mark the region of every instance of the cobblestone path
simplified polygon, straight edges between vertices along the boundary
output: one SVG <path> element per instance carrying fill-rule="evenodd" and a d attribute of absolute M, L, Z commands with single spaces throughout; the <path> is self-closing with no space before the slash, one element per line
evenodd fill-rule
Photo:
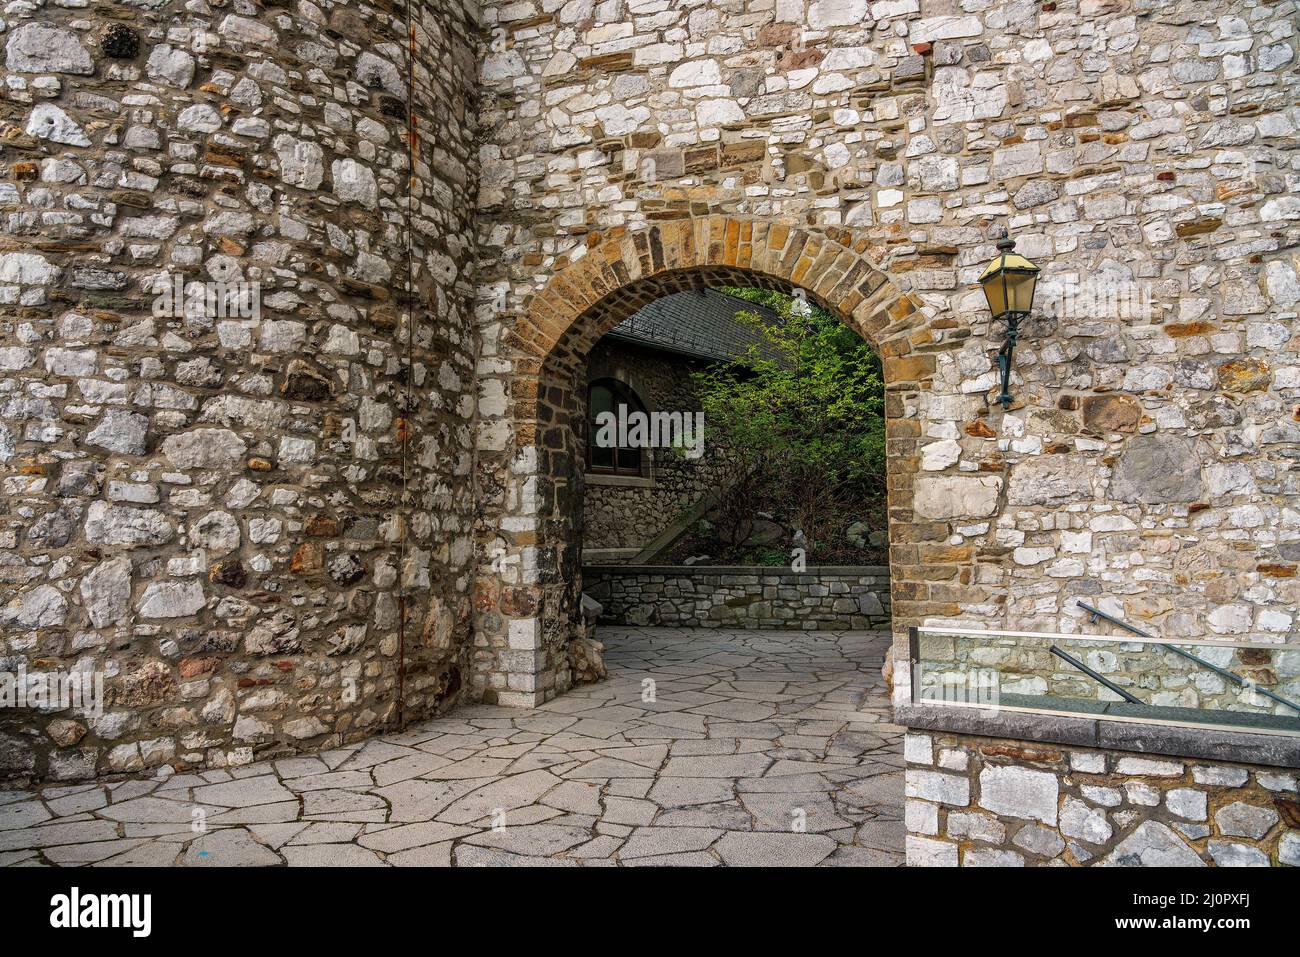
<path fill-rule="evenodd" d="M 880 668 L 889 636 L 877 633 L 807 633 L 636 628 L 601 629 L 611 676 L 530 711 L 472 705 L 405 731 L 314 756 L 267 761 L 219 772 L 0 793 L 0 865 L 459 865 L 899 865 L 903 856 L 901 728 L 892 725 Z"/>

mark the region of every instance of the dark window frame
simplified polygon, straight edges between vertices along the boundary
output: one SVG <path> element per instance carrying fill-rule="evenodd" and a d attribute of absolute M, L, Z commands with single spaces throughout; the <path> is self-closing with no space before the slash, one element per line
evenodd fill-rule
<path fill-rule="evenodd" d="M 591 381 L 588 386 L 587 401 L 587 411 L 586 471 L 591 474 L 630 477 L 644 477 L 646 458 L 644 449 L 615 447 L 611 449 L 614 466 L 594 464 L 592 454 L 595 444 L 596 423 L 593 408 L 593 394 L 596 389 L 601 388 L 608 390 L 612 398 L 613 411 L 617 413 L 619 405 L 627 405 L 629 412 L 639 411 L 648 415 L 648 411 L 636 393 L 628 384 L 617 379 L 606 377 Z"/>

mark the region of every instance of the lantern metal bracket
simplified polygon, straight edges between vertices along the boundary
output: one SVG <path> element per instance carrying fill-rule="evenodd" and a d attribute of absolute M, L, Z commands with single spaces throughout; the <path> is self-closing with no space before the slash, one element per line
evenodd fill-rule
<path fill-rule="evenodd" d="M 979 277 L 979 283 L 983 288 L 993 320 L 1005 321 L 1005 339 L 997 354 L 997 362 L 1000 373 L 1001 390 L 996 400 L 1002 404 L 1004 411 L 1009 410 L 1013 400 L 1009 389 L 1016 345 L 1018 344 L 1019 321 L 1030 314 L 1040 268 L 1025 257 L 1014 252 L 1015 242 L 1007 236 L 997 241 L 998 254 Z"/>
<path fill-rule="evenodd" d="M 1013 400 L 1009 390 L 1013 356 L 1018 337 L 1018 326 L 1020 315 L 1015 313 L 1010 313 L 1005 317 L 1006 327 L 1006 338 L 997 355 L 997 361 L 1001 376 L 1001 393 L 996 400 L 1002 404 L 1004 411 L 1008 409 Z"/>

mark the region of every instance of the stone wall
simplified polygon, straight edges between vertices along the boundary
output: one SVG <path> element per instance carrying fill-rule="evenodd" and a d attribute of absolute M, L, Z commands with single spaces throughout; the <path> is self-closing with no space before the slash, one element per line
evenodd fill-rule
<path fill-rule="evenodd" d="M 1077 748 L 962 735 L 909 733 L 905 738 L 907 854 L 908 866 L 1300 866 L 1300 805 L 1296 771 L 1280 768 Z"/>
<path fill-rule="evenodd" d="M 981 0 L 734 0 L 675 6 L 657 0 L 502 0 L 484 8 L 494 45 L 485 59 L 480 223 L 484 352 L 493 359 L 481 387 L 502 399 L 481 407 L 479 453 L 485 540 L 520 558 L 529 601 L 491 605 L 479 628 L 500 671 L 513 618 L 540 698 L 565 684 L 559 648 L 572 630 L 574 561 L 567 551 L 565 367 L 646 291 L 704 283 L 710 270 L 729 269 L 734 280 L 802 287 L 873 340 L 884 358 L 888 390 L 894 630 L 926 622 L 1051 631 L 1083 630 L 1076 596 L 1106 596 L 1102 605 L 1166 636 L 1282 638 L 1293 629 L 1300 603 L 1296 452 L 1300 435 L 1296 252 L 1300 223 L 1295 3 L 1129 0 L 988 3 Z M 1002 341 L 973 282 L 1006 229 L 1043 269 L 1038 312 L 1022 329 L 1008 411 L 996 404 L 995 352 Z M 485 568 L 486 593 L 505 580 Z"/>
<path fill-rule="evenodd" d="M 91 668 L 108 678 L 109 706 L 99 720 L 5 721 L 0 754 L 6 773 L 68 778 L 166 763 L 215 766 L 365 735 L 397 715 L 436 711 L 462 693 L 527 705 L 564 691 L 580 595 L 578 429 L 584 358 L 600 335 L 656 295 L 713 282 L 803 289 L 872 341 L 886 361 L 893 625 L 936 623 L 1067 631 L 1084 627 L 1073 599 L 1084 594 L 1166 636 L 1284 638 L 1300 613 L 1300 339 L 1298 335 L 1300 211 L 1295 3 L 1243 1 L 717 0 L 491 0 L 481 16 L 488 46 L 480 55 L 471 0 L 412 2 L 413 30 L 388 3 L 235 0 L 220 8 L 171 3 L 12 7 L 4 24 L 0 388 L 4 667 Z M 992 402 L 1000 340 L 972 283 L 1006 228 L 1044 268 L 1039 311 L 1023 330 L 1009 411 Z M 166 273 L 263 284 L 260 321 L 153 316 L 154 293 Z M 418 122 L 413 169 L 405 143 L 407 76 Z"/>
<path fill-rule="evenodd" d="M 429 714 L 455 701 L 468 656 L 472 430 L 475 347 L 471 315 L 475 41 L 473 15 L 459 0 L 412 3 L 410 25 L 392 4 L 301 0 L 267 6 L 236 0 L 217 7 L 176 2 L 22 5 L 8 9 L 0 38 L 6 57 L 0 192 L 6 222 L 0 263 L 0 460 L 5 498 L 0 514 L 0 671 L 97 671 L 106 682 L 103 714 L 0 710 L 0 775 L 62 779 L 154 767 L 219 767 L 363 737 L 405 715 Z M 155 295 L 171 279 L 259 283 L 260 315 L 159 314 Z M 409 96 L 419 119 L 414 171 L 407 142 Z"/>
<path fill-rule="evenodd" d="M 621 477 L 585 476 L 582 501 L 582 542 L 584 549 L 628 549 L 634 555 L 667 529 L 683 513 L 726 484 L 729 467 L 725 454 L 709 440 L 706 422 L 704 455 L 695 461 L 668 449 L 653 449 L 643 452 L 643 477 L 653 484 L 624 482 Z M 695 412 L 700 409 L 690 374 L 705 364 L 685 357 L 641 348 L 606 338 L 596 345 L 586 360 L 588 382 L 607 377 L 622 381 L 633 389 L 649 412 Z"/>
<path fill-rule="evenodd" d="M 753 628 L 791 630 L 854 630 L 888 628 L 890 623 L 888 568 L 811 567 L 803 572 L 758 567 L 704 566 L 690 568 L 651 566 L 588 567 L 584 568 L 585 591 L 602 604 L 601 622 L 629 625 Z"/>

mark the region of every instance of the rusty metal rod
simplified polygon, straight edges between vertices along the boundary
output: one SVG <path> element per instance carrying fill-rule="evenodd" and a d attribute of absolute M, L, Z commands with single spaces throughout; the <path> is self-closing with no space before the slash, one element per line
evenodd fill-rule
<path fill-rule="evenodd" d="M 1053 654 L 1066 661 L 1130 703 L 1142 705 L 1142 701 L 1057 647 L 1056 645 L 1051 645 L 1048 650 Z"/>
<path fill-rule="evenodd" d="M 1215 665 L 1173 644 L 1165 644 L 1171 651 L 1247 689 L 1300 712 L 1300 705 L 1263 688 L 1235 673 Z M 1141 637 L 1155 639 L 1155 637 L 1116 617 L 1078 600 L 1078 606 L 1090 613 L 1093 622 L 1100 618 Z"/>

